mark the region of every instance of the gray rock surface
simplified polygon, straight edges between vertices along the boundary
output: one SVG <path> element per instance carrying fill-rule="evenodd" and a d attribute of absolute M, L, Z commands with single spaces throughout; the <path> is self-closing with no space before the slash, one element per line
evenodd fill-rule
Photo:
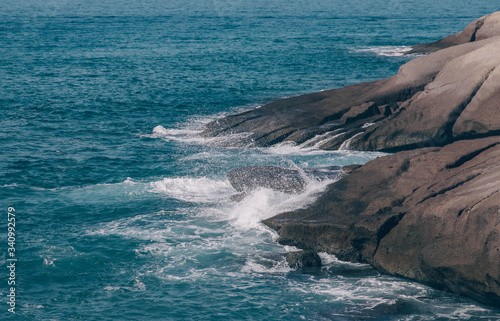
<path fill-rule="evenodd" d="M 317 253 L 313 251 L 299 251 L 287 253 L 286 258 L 291 268 L 316 268 L 321 267 L 322 264 L 321 259 Z"/>
<path fill-rule="evenodd" d="M 249 166 L 230 171 L 227 175 L 229 181 L 233 187 L 239 192 L 248 192 L 260 188 L 267 188 L 290 194 L 302 192 L 306 187 L 308 178 L 320 181 L 337 179 L 343 176 L 342 168 L 338 166 L 310 169 L 302 169 L 304 170 L 282 168 L 275 166 Z"/>
<path fill-rule="evenodd" d="M 451 35 L 445 38 L 432 43 L 415 45 L 408 54 L 421 53 L 429 53 L 453 46 L 470 42 L 478 41 L 497 36 L 500 36 L 500 13 L 496 12 L 485 16 L 471 23 L 462 31 L 456 34 Z"/>
<path fill-rule="evenodd" d="M 483 119 L 474 119 L 476 114 L 480 118 L 495 113 L 498 107 L 497 97 L 500 87 L 500 82 L 497 82 L 500 69 L 500 37 L 486 40 L 459 46 L 446 49 L 413 61 L 414 66 L 407 64 L 404 69 L 418 68 L 418 65 L 432 59 L 445 55 L 448 62 L 444 64 L 431 82 L 405 102 L 400 107 L 395 113 L 366 130 L 363 134 L 356 137 L 351 144 L 352 148 L 366 150 L 398 150 L 426 146 L 442 146 L 465 136 L 470 137 L 476 134 L 486 134 L 495 131 L 500 125 L 500 118 L 494 116 L 487 121 Z M 462 54 L 457 57 L 448 53 L 456 53 L 456 48 L 474 48 L 470 51 Z M 483 109 L 490 107 L 483 115 Z"/>
<path fill-rule="evenodd" d="M 263 222 L 279 232 L 278 242 L 317 252 L 325 251 L 345 260 L 368 263 L 381 271 L 415 280 L 500 307 L 500 136 L 473 140 L 463 140 L 440 148 L 436 147 L 402 152 L 376 159 L 355 170 L 343 179 L 330 185 L 325 193 L 312 205 L 307 208 L 275 216 Z"/>

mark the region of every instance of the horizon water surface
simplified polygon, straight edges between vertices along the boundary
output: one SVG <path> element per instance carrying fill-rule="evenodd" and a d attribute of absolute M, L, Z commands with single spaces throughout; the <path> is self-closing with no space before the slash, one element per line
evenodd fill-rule
<path fill-rule="evenodd" d="M 279 145 L 260 149 L 242 143 L 240 147 L 225 147 L 241 137 L 201 138 L 198 134 L 205 123 L 224 115 L 244 111 L 281 98 L 389 77 L 412 58 L 401 54 L 414 44 L 433 41 L 463 29 L 471 20 L 500 9 L 493 1 L 417 1 L 413 0 L 331 1 L 154 0 L 138 1 L 21 0 L 0 2 L 0 102 L 1 114 L 0 191 L 4 223 L 0 225 L 0 320 L 499 320 L 500 310 L 404 279 L 383 275 L 366 265 L 343 262 L 325 253 L 320 253 L 324 266 L 318 270 L 296 270 L 288 267 L 283 254 L 297 249 L 276 244 L 277 234 L 260 222 L 281 212 L 307 206 L 332 182 L 309 179 L 305 192 L 293 196 L 265 189 L 254 191 L 238 202 L 230 197 L 236 193 L 225 176 L 230 170 L 249 165 L 276 165 L 289 168 L 302 168 L 363 163 L 385 154 L 343 150 L 319 151 L 320 138 L 308 146 Z M 9 270 L 11 247 L 15 247 L 15 314 L 8 311 L 10 299 Z M 9 246 L 7 219 L 9 208 L 15 209 L 15 244 Z"/>

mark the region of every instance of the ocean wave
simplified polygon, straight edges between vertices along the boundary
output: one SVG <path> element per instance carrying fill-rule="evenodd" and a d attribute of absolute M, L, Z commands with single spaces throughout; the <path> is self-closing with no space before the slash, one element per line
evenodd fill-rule
<path fill-rule="evenodd" d="M 241 272 L 246 273 L 287 273 L 293 271 L 293 270 L 288 264 L 284 258 L 278 261 L 271 259 L 260 258 L 260 261 L 254 258 L 250 258 L 246 260 L 245 265 L 241 268 Z"/>
<path fill-rule="evenodd" d="M 400 57 L 404 56 L 413 49 L 411 46 L 373 46 L 375 47 L 371 47 L 356 49 L 352 50 L 355 52 L 362 53 L 373 53 L 380 56 L 393 57 Z"/>
<path fill-rule="evenodd" d="M 151 134 L 147 134 L 139 135 L 142 137 L 162 139 L 168 141 L 175 141 L 188 144 L 208 145 L 212 145 L 220 147 L 234 148 L 241 147 L 246 147 L 252 143 L 248 138 L 253 133 L 245 133 L 231 134 L 214 137 L 205 137 L 202 135 L 205 125 L 211 122 L 229 115 L 238 114 L 242 112 L 261 107 L 253 104 L 250 105 L 234 107 L 227 111 L 207 116 L 198 116 L 192 117 L 184 123 L 180 124 L 175 128 L 166 128 L 162 125 L 158 125 L 154 127 Z"/>
<path fill-rule="evenodd" d="M 123 290 L 135 292 L 143 292 L 147 290 L 146 286 L 142 281 L 137 278 L 135 278 L 130 286 L 106 286 L 102 289 L 106 292 L 115 292 L 121 290 Z"/>
<path fill-rule="evenodd" d="M 317 254 L 320 256 L 321 260 L 323 266 L 331 267 L 332 266 L 340 266 L 348 268 L 363 268 L 370 267 L 370 264 L 355 263 L 339 260 L 335 255 L 329 254 L 325 252 L 321 252 Z"/>
<path fill-rule="evenodd" d="M 280 213 L 300 209 L 312 203 L 320 194 L 333 180 L 318 181 L 308 177 L 305 177 L 307 185 L 304 191 L 298 194 L 289 194 L 266 188 L 260 188 L 253 190 L 247 194 L 243 195 L 243 198 L 238 201 L 230 201 L 220 205 L 220 207 L 209 210 L 205 210 L 201 212 L 215 220 L 227 221 L 235 228 L 239 230 L 262 229 L 268 230 L 261 222 Z"/>
<path fill-rule="evenodd" d="M 320 148 L 331 140 L 343 134 L 342 133 L 330 132 L 326 132 L 326 133 L 318 135 L 300 144 L 296 144 L 295 142 L 285 141 L 272 146 L 267 148 L 262 148 L 263 151 L 271 154 L 282 155 L 319 155 L 330 154 L 336 152 L 333 150 L 324 150 Z"/>
<path fill-rule="evenodd" d="M 126 217 L 100 224 L 88 229 L 85 234 L 91 236 L 99 236 L 106 237 L 110 235 L 119 236 L 130 239 L 136 239 L 150 241 L 164 242 L 176 234 L 172 229 L 171 224 L 177 223 L 177 221 L 170 219 L 168 213 L 164 211 L 142 214 L 131 217 Z"/>
<path fill-rule="evenodd" d="M 176 129 L 172 128 L 168 129 L 158 124 L 153 130 L 153 133 L 149 135 L 143 135 L 143 137 L 158 138 L 168 141 L 175 141 L 188 144 L 207 145 L 211 145 L 220 147 L 233 148 L 253 146 L 252 142 L 249 138 L 253 133 L 243 133 L 231 134 L 214 137 L 202 137 L 203 129 Z"/>
<path fill-rule="evenodd" d="M 227 199 L 236 192 L 235 191 L 228 180 L 217 180 L 204 177 L 198 178 L 180 177 L 178 178 L 164 178 L 163 180 L 150 183 L 152 188 L 152 192 L 164 194 L 173 198 L 185 201 L 199 203 L 208 203 L 219 202 Z"/>

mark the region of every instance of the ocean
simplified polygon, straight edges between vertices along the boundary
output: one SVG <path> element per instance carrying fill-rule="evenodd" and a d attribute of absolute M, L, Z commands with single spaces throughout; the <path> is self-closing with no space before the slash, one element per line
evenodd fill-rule
<path fill-rule="evenodd" d="M 499 320 L 500 310 L 404 279 L 383 275 L 366 265 L 343 262 L 322 252 L 323 268 L 299 270 L 288 267 L 283 254 L 297 249 L 276 244 L 277 234 L 260 223 L 264 218 L 309 205 L 332 182 L 309 179 L 306 190 L 297 196 L 259 188 L 238 201 L 230 197 L 236 193 L 225 176 L 230 170 L 250 165 L 275 165 L 288 168 L 303 168 L 364 163 L 383 154 L 344 150 L 323 151 L 316 148 L 283 144 L 261 149 L 245 144 L 241 137 L 200 138 L 203 124 L 223 116 L 255 108 L 278 99 L 394 76 L 400 66 L 414 57 L 402 55 L 411 45 L 433 41 L 463 29 L 470 21 L 500 9 L 496 1 L 371 0 L 266 1 L 220 0 L 88 0 L 5 0 L 0 2 L 0 210 L 3 214 L 0 226 L 0 320 Z"/>

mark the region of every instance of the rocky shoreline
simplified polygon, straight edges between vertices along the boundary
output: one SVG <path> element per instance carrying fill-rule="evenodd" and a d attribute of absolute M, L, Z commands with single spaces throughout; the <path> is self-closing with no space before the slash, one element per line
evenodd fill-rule
<path fill-rule="evenodd" d="M 358 168 L 352 167 L 350 173 L 328 187 L 325 193 L 308 208 L 278 215 L 263 222 L 280 233 L 278 242 L 315 252 L 326 251 L 344 260 L 369 263 L 379 271 L 408 278 L 496 306 L 500 305 L 500 11 L 474 21 L 463 31 L 434 43 L 414 46 L 412 53 L 430 53 L 404 64 L 396 75 L 387 79 L 281 100 L 241 114 L 229 116 L 207 124 L 203 135 L 212 137 L 222 135 L 250 132 L 250 137 L 256 146 L 269 146 L 283 141 L 304 145 L 313 144 L 322 149 L 345 148 L 368 151 L 388 151 L 394 154 L 376 159 Z M 313 138 L 322 137 L 320 144 Z"/>

